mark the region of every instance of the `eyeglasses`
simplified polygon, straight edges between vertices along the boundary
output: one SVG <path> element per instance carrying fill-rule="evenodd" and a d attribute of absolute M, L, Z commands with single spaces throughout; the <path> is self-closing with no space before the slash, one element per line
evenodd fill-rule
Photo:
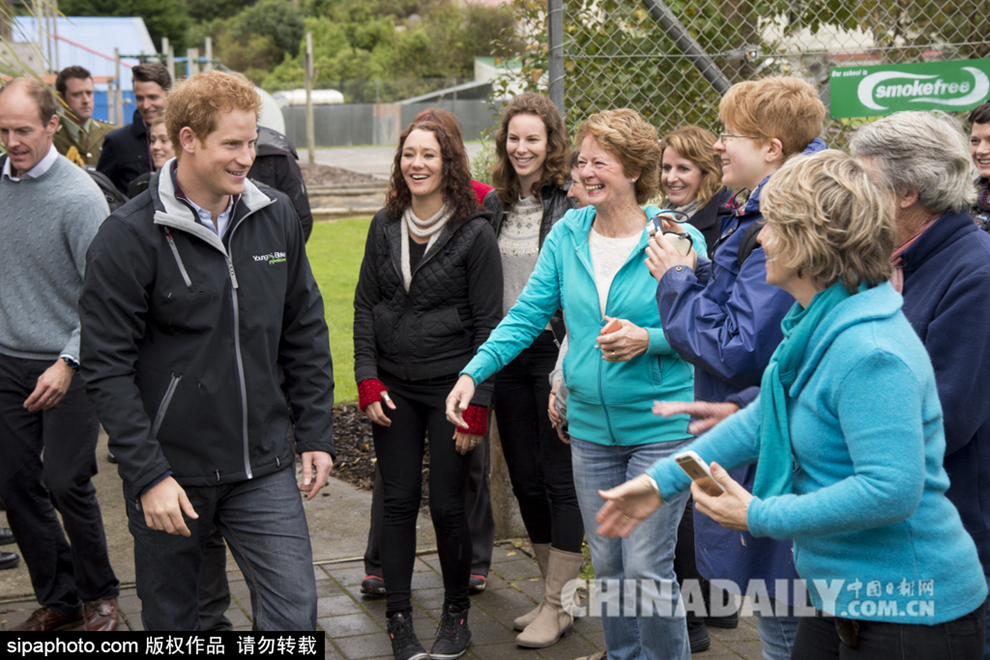
<path fill-rule="evenodd" d="M 719 141 L 725 143 L 727 138 L 735 138 L 754 139 L 759 140 L 764 138 L 758 136 L 754 136 L 738 135 L 722 133 L 719 136 Z"/>

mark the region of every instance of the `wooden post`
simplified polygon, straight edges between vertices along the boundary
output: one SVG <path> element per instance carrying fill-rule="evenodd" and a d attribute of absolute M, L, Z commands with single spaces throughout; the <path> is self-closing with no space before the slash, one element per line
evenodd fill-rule
<path fill-rule="evenodd" d="M 199 73 L 199 50 L 196 48 L 189 48 L 187 51 L 187 76 L 190 77 Z"/>
<path fill-rule="evenodd" d="M 205 37 L 204 52 L 205 60 L 203 68 L 203 72 L 212 70 L 214 67 L 212 60 L 213 60 L 213 51 L 212 38 L 208 36 Z"/>
<path fill-rule="evenodd" d="M 170 76 L 172 76 L 174 82 L 175 76 L 175 60 L 174 51 L 173 47 L 169 44 L 167 44 L 166 56 L 167 66 Z"/>
<path fill-rule="evenodd" d="M 114 74 L 116 83 L 115 85 L 114 102 L 115 106 L 116 124 L 121 127 L 124 123 L 123 103 L 121 79 L 121 69 L 119 48 L 114 48 Z"/>
<path fill-rule="evenodd" d="M 306 125 L 308 156 L 308 160 L 309 164 L 315 164 L 315 130 L 314 113 L 312 97 L 313 59 L 312 36 L 312 32 L 306 32 L 306 45 L 304 77 L 306 94 Z"/>

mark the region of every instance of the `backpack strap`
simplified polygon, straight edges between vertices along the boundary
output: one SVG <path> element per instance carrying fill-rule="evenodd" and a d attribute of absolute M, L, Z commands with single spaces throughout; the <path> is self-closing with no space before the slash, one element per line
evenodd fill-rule
<path fill-rule="evenodd" d="M 737 257 L 737 267 L 740 271 L 744 263 L 751 253 L 758 245 L 757 236 L 762 228 L 766 224 L 765 220 L 761 218 L 748 227 L 741 240 Z"/>

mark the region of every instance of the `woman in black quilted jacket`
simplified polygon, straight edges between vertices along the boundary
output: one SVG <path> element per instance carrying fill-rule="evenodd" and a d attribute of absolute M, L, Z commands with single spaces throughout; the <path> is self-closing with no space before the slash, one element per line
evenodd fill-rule
<path fill-rule="evenodd" d="M 410 595 L 416 544 L 416 521 L 420 500 L 424 440 L 430 440 L 430 510 L 436 534 L 444 584 L 444 606 L 429 658 L 455 659 L 465 652 L 472 636 L 467 624 L 469 577 L 472 547 L 464 505 L 470 453 L 478 448 L 486 431 L 491 387 L 481 387 L 466 414 L 467 428 L 455 428 L 445 417 L 445 398 L 460 372 L 502 317 L 502 269 L 498 247 L 488 214 L 477 206 L 463 146 L 440 122 L 416 121 L 402 133 L 394 162 L 387 204 L 371 222 L 355 297 L 355 373 L 359 391 L 359 405 L 372 422 L 376 455 L 385 493 L 381 556 L 387 591 L 388 628 L 396 660 L 418 660 L 428 658 L 413 629 Z"/>

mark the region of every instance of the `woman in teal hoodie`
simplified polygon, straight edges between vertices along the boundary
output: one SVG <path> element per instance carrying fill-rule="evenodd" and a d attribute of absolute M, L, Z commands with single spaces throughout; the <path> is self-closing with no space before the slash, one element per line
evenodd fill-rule
<path fill-rule="evenodd" d="M 759 238 L 767 254 L 767 281 L 791 293 L 798 301 L 782 322 L 784 338 L 764 375 L 759 398 L 694 443 L 691 448 L 711 465 L 713 478 L 725 488 L 725 494 L 708 481 L 690 486 L 698 508 L 726 527 L 794 542 L 795 564 L 816 610 L 801 620 L 792 658 L 844 657 L 850 645 L 863 658 L 980 658 L 983 651 L 985 585 L 975 546 L 945 493 L 949 482 L 942 465 L 946 441 L 933 369 L 923 345 L 900 310 L 902 300 L 887 280 L 891 273 L 890 256 L 896 235 L 889 199 L 875 186 L 864 167 L 839 151 L 825 151 L 796 161 L 777 172 L 763 191 L 765 226 Z M 661 504 L 688 488 L 690 481 L 671 459 L 653 465 L 646 474 L 602 495 L 607 501 L 597 516 L 600 534 L 624 536 Z M 759 460 L 752 496 L 724 471 Z"/>
<path fill-rule="evenodd" d="M 676 452 L 689 440 L 686 415 L 657 424 L 649 409 L 654 400 L 689 400 L 693 393 L 693 369 L 671 349 L 664 337 L 654 296 L 655 285 L 645 264 L 648 220 L 661 211 L 657 208 L 640 206 L 659 191 L 660 153 L 656 130 L 631 109 L 596 113 L 578 129 L 580 181 L 587 190 L 590 207 L 569 211 L 548 235 L 533 273 L 514 306 L 465 369 L 447 401 L 447 415 L 458 426 L 475 387 L 510 362 L 541 333 L 557 308 L 563 307 L 570 345 L 562 367 L 569 390 L 568 417 L 575 485 L 584 525 L 592 525 L 599 501 L 597 493 L 639 475 L 656 460 Z M 650 608 L 639 608 L 634 616 L 614 604 L 635 605 L 636 594 L 619 592 L 622 579 L 636 579 L 661 612 L 678 599 L 672 564 L 675 531 L 684 508 L 685 497 L 626 540 L 589 539 L 596 578 L 601 581 L 599 601 L 622 594 L 602 618 L 610 658 L 687 658 L 689 654 L 683 616 L 655 616 Z M 690 232 L 697 253 L 706 254 L 703 236 L 687 225 L 676 230 Z M 615 332 L 602 330 L 614 318 Z"/>

